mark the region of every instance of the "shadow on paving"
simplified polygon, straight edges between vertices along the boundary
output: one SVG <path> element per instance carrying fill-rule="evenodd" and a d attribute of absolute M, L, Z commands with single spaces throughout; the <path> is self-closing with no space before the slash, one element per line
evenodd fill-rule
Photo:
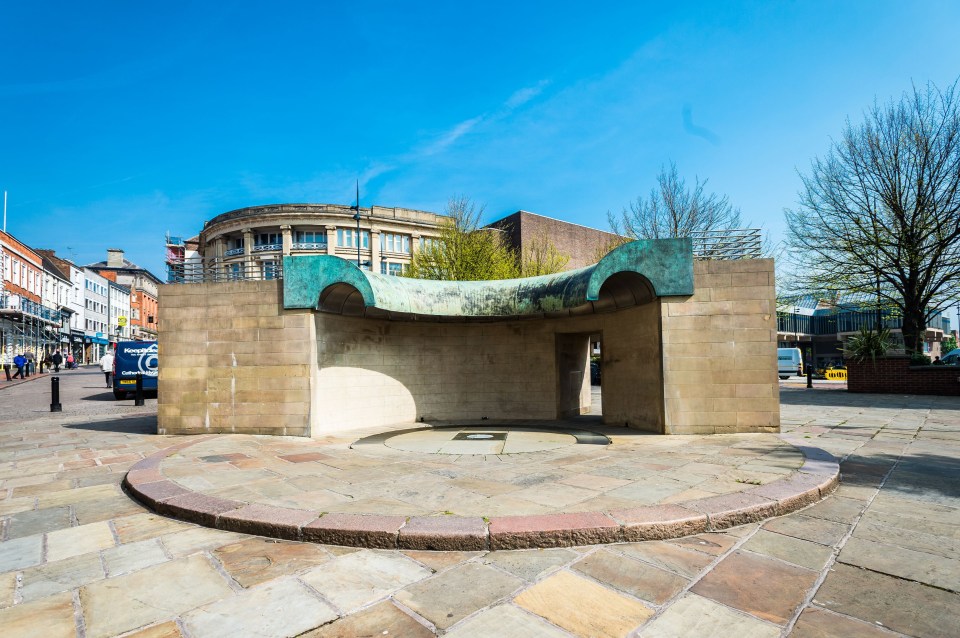
<path fill-rule="evenodd" d="M 935 496 L 947 498 L 952 506 L 960 507 L 960 481 L 955 480 L 960 474 L 960 459 L 944 455 L 912 451 L 902 458 L 900 463 L 887 479 L 883 489 L 887 493 L 899 493 L 917 496 L 933 496 L 937 502 L 943 502 Z M 840 463 L 841 477 L 841 484 L 853 485 L 878 486 L 883 477 L 896 462 L 898 457 L 894 455 L 880 453 Z"/>
<path fill-rule="evenodd" d="M 156 415 L 144 415 L 146 416 L 125 417 L 117 419 L 79 423 L 66 424 L 62 427 L 69 429 L 136 434 L 157 434 L 158 423 Z"/>
<path fill-rule="evenodd" d="M 111 389 L 106 391 L 81 397 L 81 400 L 86 401 L 117 401 Z"/>

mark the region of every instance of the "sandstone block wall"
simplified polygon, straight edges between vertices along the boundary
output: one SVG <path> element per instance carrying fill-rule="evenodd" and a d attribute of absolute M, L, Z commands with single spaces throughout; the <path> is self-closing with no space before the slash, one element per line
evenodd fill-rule
<path fill-rule="evenodd" d="M 695 261 L 695 293 L 691 298 L 663 298 L 661 307 L 666 433 L 699 434 L 741 432 L 779 432 L 779 386 L 777 377 L 774 267 L 772 259 L 725 261 Z"/>
<path fill-rule="evenodd" d="M 316 341 L 312 314 L 308 311 L 282 311 L 280 281 L 273 280 L 160 286 L 160 303 L 163 308 L 159 328 L 158 433 L 206 433 L 235 432 L 262 434 L 310 436 L 311 379 L 315 366 Z"/>
<path fill-rule="evenodd" d="M 660 432 L 663 428 L 659 335 L 659 305 L 655 303 L 614 313 L 577 318 L 486 323 L 395 322 L 319 313 L 315 315 L 318 342 L 313 437 L 340 430 L 423 420 L 490 419 L 557 419 L 560 408 L 557 354 L 558 335 L 577 335 L 582 338 L 584 387 L 589 387 L 588 339 L 591 334 L 604 335 L 604 415 L 607 422 Z"/>
<path fill-rule="evenodd" d="M 572 318 L 482 323 L 395 322 L 282 308 L 280 281 L 259 281 L 161 286 L 159 429 L 161 433 L 241 432 L 259 434 L 318 436 L 356 428 L 423 420 L 490 419 L 556 419 L 563 406 L 558 358 L 561 345 L 600 334 L 602 340 L 603 410 L 604 422 L 658 433 L 691 434 L 772 431 L 780 429 L 772 260 L 695 262 L 695 294 L 688 298 L 665 298 L 616 312 Z"/>
<path fill-rule="evenodd" d="M 313 393 L 317 407 L 314 436 L 336 430 L 419 420 L 500 418 L 555 419 L 553 335 L 541 322 L 509 324 L 449 324 L 385 321 L 316 313 L 318 381 Z"/>

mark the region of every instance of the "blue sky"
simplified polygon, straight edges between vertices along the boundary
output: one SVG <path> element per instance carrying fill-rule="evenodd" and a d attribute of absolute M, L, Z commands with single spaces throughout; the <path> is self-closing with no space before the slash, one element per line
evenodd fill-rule
<path fill-rule="evenodd" d="M 585 3 L 515 2 L 197 2 L 6 2 L 0 12 L 0 190 L 9 191 L 7 230 L 34 247 L 50 248 L 82 264 L 104 259 L 106 247 L 124 248 L 128 258 L 163 276 L 163 234 L 194 235 L 207 218 L 243 206 L 287 202 L 353 203 L 354 179 L 360 179 L 362 203 L 441 211 L 449 196 L 462 193 L 485 205 L 487 221 L 521 209 L 605 229 L 608 215 L 649 191 L 661 166 L 673 160 L 684 177 L 709 179 L 708 189 L 727 194 L 748 220 L 781 239 L 784 209 L 795 204 L 800 172 L 839 135 L 847 117 L 859 122 L 865 108 L 931 80 L 944 87 L 960 76 L 960 2 Z"/>

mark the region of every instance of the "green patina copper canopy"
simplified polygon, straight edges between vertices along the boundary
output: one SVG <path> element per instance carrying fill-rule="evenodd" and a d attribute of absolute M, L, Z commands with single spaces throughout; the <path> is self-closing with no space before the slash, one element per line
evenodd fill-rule
<path fill-rule="evenodd" d="M 309 308 L 331 313 L 392 319 L 447 320 L 458 321 L 567 316 L 614 310 L 649 302 L 656 297 L 692 295 L 694 290 L 692 244 L 689 238 L 634 241 L 616 248 L 594 265 L 557 274 L 518 279 L 481 281 L 435 281 L 389 276 L 362 270 L 353 262 L 331 255 L 285 256 L 283 260 L 283 302 L 285 308 Z"/>

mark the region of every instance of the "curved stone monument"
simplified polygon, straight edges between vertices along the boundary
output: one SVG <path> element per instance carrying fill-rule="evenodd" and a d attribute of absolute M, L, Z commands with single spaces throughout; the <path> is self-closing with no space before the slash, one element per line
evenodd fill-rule
<path fill-rule="evenodd" d="M 256 281 L 167 286 L 160 292 L 165 314 L 160 330 L 160 431 L 166 433 L 241 432 L 319 436 L 379 425 L 490 420 L 556 421 L 590 411 L 590 344 L 602 342 L 602 423 L 669 435 L 779 431 L 773 260 L 694 261 L 689 239 L 634 241 L 618 248 L 592 266 L 548 276 L 485 282 L 438 282 L 392 277 L 364 271 L 342 257 L 320 255 L 284 257 L 282 281 Z"/>

